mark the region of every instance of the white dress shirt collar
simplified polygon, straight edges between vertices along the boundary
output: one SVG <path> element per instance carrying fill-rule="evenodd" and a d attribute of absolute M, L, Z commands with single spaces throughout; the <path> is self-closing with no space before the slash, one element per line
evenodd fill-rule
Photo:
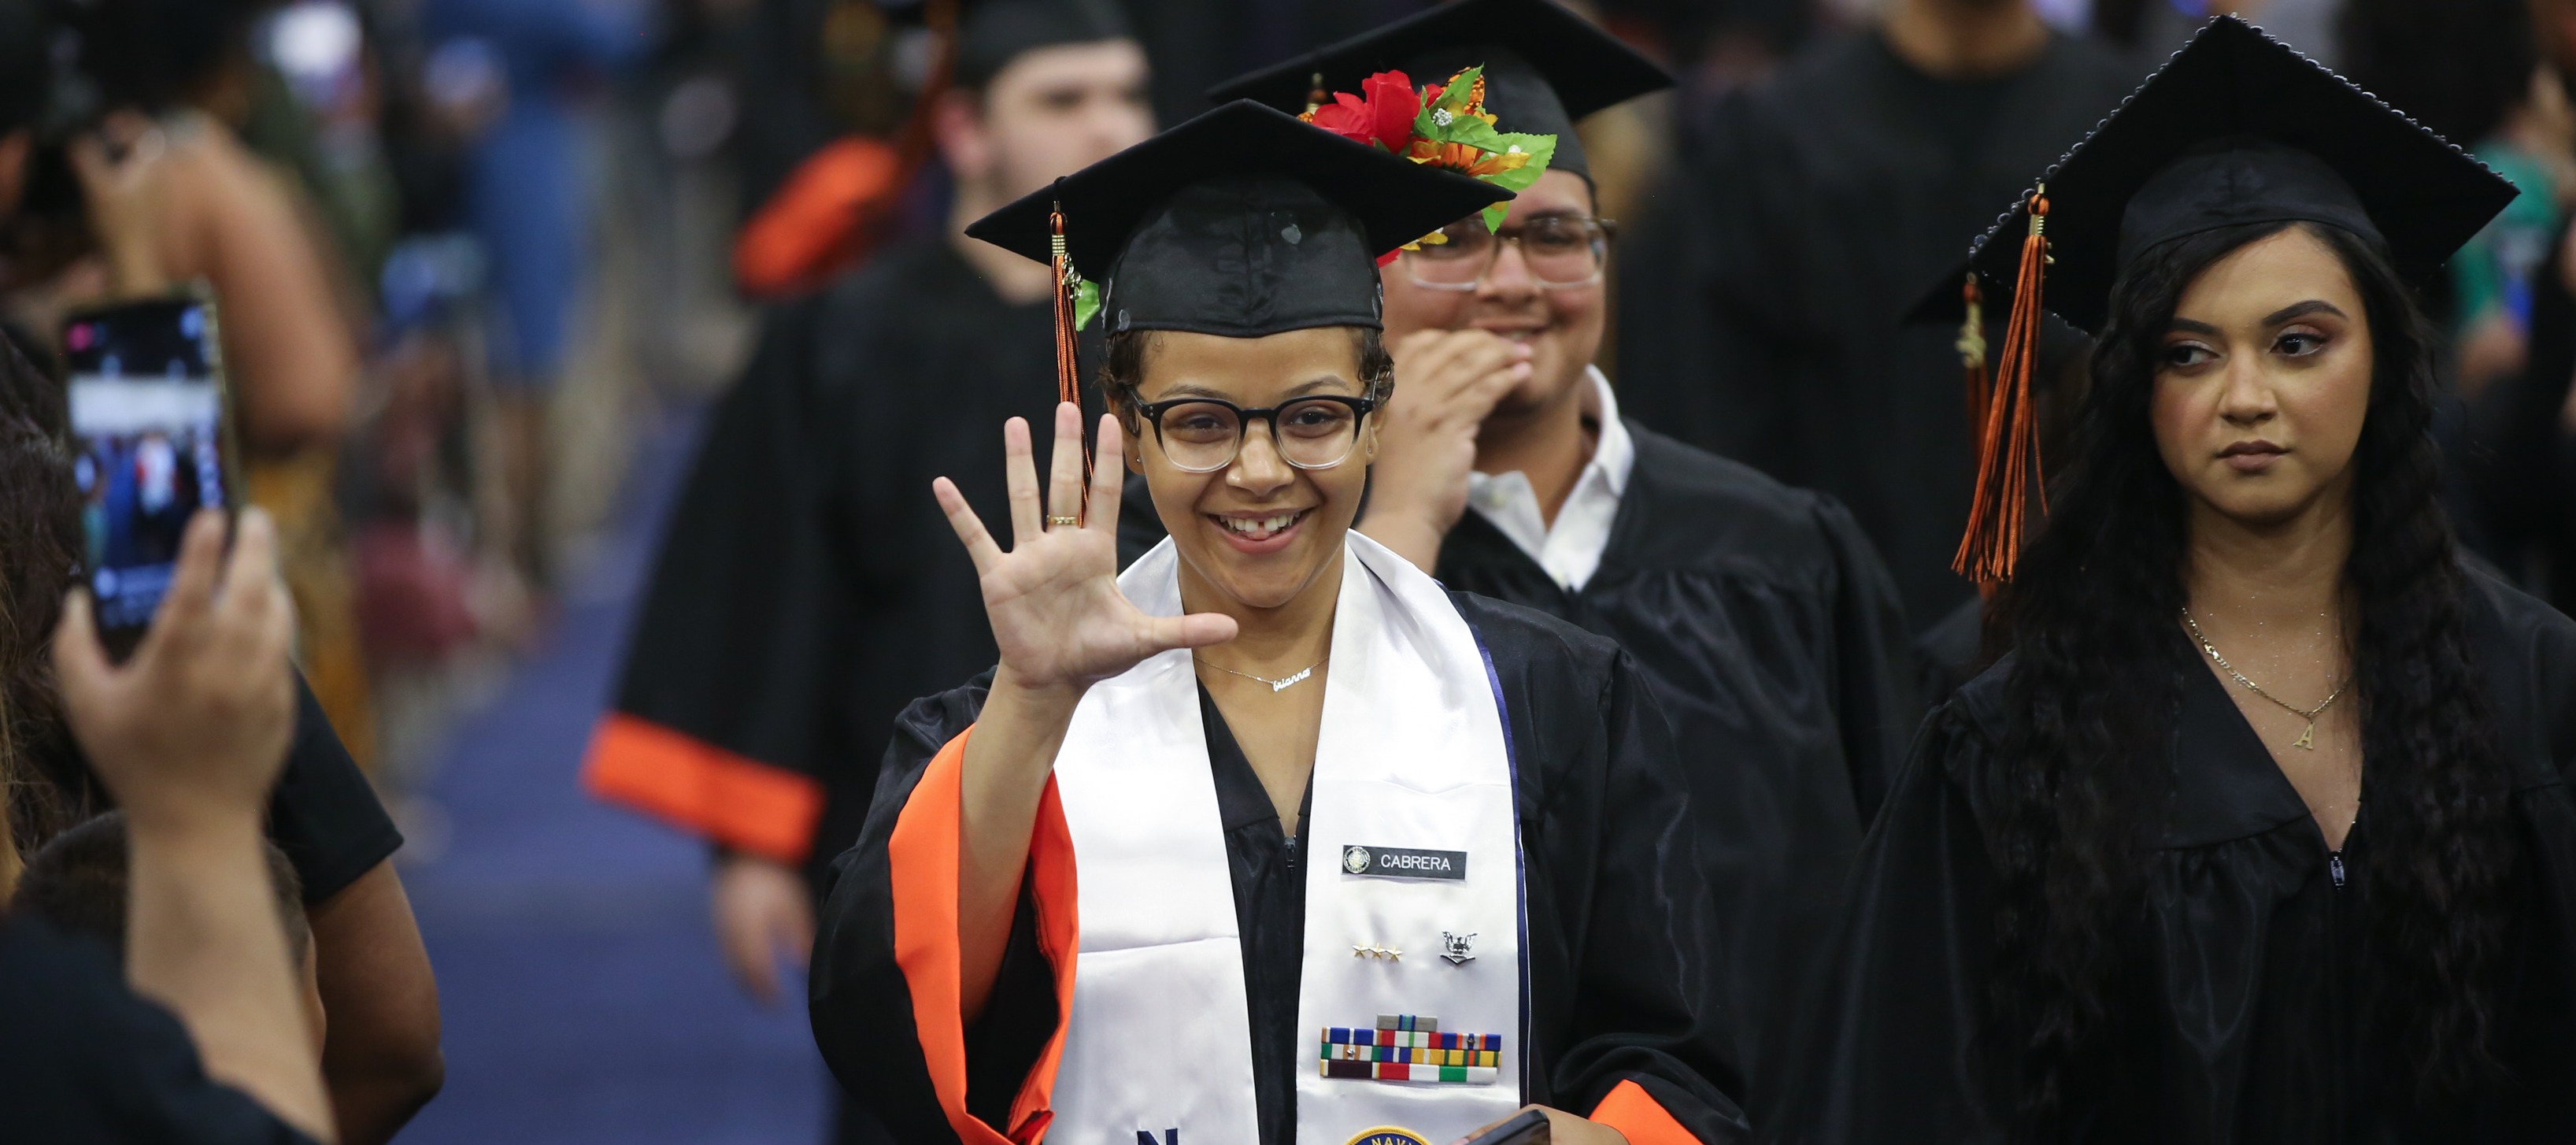
<path fill-rule="evenodd" d="M 1590 390 L 1584 403 L 1586 417 L 1598 425 L 1592 455 L 1550 526 L 1540 509 L 1533 486 L 1524 472 L 1470 473 L 1468 506 L 1498 529 L 1567 591 L 1579 591 L 1596 572 L 1634 464 L 1634 443 L 1619 417 L 1617 402 L 1606 379 L 1595 366 L 1586 368 Z"/>

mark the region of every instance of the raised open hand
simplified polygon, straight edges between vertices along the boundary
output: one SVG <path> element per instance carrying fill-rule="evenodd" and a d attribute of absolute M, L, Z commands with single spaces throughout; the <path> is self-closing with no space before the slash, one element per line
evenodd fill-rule
<path fill-rule="evenodd" d="M 1121 487 L 1122 440 L 1116 418 L 1103 416 L 1097 440 L 1098 460 L 1089 482 L 1087 519 L 1078 405 L 1063 402 L 1057 407 L 1049 486 L 1042 506 L 1035 472 L 1030 427 L 1020 418 L 1009 419 L 1004 430 L 1013 545 L 1004 553 L 949 479 L 934 480 L 933 491 L 974 563 L 1001 660 L 1001 673 L 1015 686 L 1041 691 L 1060 690 L 1076 694 L 1163 651 L 1220 643 L 1236 635 L 1233 619 L 1216 613 L 1157 618 L 1141 612 L 1118 590 L 1116 533 Z"/>

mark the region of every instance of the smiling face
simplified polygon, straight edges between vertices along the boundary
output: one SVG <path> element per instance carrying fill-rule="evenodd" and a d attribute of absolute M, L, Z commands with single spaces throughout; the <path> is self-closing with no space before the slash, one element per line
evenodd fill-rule
<path fill-rule="evenodd" d="M 1298 468 L 1284 460 L 1268 421 L 1250 421 L 1233 462 L 1212 472 L 1189 472 L 1176 462 L 1153 427 L 1131 416 L 1130 468 L 1146 476 L 1157 513 L 1181 556 L 1184 598 L 1193 609 L 1273 609 L 1289 604 L 1339 570 L 1344 538 L 1355 516 L 1377 446 L 1374 417 L 1363 419 L 1348 457 L 1325 469 Z M 1349 328 L 1330 327 L 1293 331 L 1251 339 L 1168 331 L 1152 333 L 1135 396 L 1143 405 L 1196 396 L 1218 399 L 1244 409 L 1270 409 L 1302 397 L 1320 395 L 1365 396 L 1358 336 Z"/>
<path fill-rule="evenodd" d="M 1474 291 L 1437 290 L 1417 284 L 1402 257 L 1379 270 L 1385 293 L 1385 338 L 1390 345 L 1420 329 L 1484 329 L 1532 346 L 1531 376 L 1498 402 L 1497 415 L 1549 407 L 1579 382 L 1599 349 L 1605 322 L 1605 280 L 1571 288 L 1543 287 L 1533 274 L 1521 244 L 1506 244 Z M 1511 201 L 1504 226 L 1507 231 L 1544 218 L 1579 220 L 1591 218 L 1595 209 L 1592 192 L 1580 175 L 1553 169 Z"/>
<path fill-rule="evenodd" d="M 2326 501 L 2350 496 L 2352 464 L 2370 402 L 2375 357 L 2367 311 L 2350 273 L 2332 249 L 2304 226 L 2293 226 L 2231 252 L 2199 274 L 2182 293 L 2166 335 L 2152 393 L 2151 420 L 2160 455 L 2192 499 L 2230 519 L 2256 526 L 2282 523 Z"/>

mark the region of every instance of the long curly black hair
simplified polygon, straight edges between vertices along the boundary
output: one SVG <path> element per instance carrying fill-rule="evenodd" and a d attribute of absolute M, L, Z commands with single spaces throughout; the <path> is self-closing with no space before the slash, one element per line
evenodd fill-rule
<path fill-rule="evenodd" d="M 2305 227 L 2338 255 L 2364 299 L 2375 361 L 2371 396 L 2354 463 L 2354 541 L 2344 574 L 2354 631 L 2354 699 L 2360 705 L 2373 868 L 2366 876 L 2372 985 L 2365 1014 L 2378 1045 L 2396 1047 L 2424 1102 L 2464 1101 L 2498 1081 L 2498 979 L 2515 935 L 2508 887 L 2523 856 L 2508 810 L 2509 782 L 2466 641 L 2465 579 L 2436 492 L 2438 457 L 2428 432 L 2436 389 L 2422 311 L 2378 243 L 2328 225 L 2271 223 L 2237 226 L 2179 239 L 2140 256 L 2115 286 L 2076 431 L 2076 454 L 2053 490 L 2052 515 L 1997 604 L 2017 658 L 2006 684 L 2009 721 L 1987 794 L 1986 841 L 2000 877 L 1988 1060 L 2018 1141 L 2084 1140 L 2110 1129 L 2104 1111 L 2133 1103 L 2138 1070 L 2113 1068 L 2114 1047 L 2146 1016 L 2124 1013 L 2112 1000 L 2121 977 L 2135 969 L 2121 942 L 2143 919 L 2142 857 L 2169 801 L 2168 733 L 2190 658 L 2177 654 L 2187 538 L 2185 494 L 2159 456 L 2148 417 L 2151 389 L 2180 294 L 2201 272 L 2236 249 L 2295 225 Z"/>

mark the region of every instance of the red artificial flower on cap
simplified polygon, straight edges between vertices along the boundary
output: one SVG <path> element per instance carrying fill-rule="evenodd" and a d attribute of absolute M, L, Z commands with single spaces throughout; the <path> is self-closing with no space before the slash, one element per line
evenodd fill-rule
<path fill-rule="evenodd" d="M 1320 106 L 1303 117 L 1316 126 L 1358 142 L 1375 144 L 1384 151 L 1404 155 L 1412 144 L 1414 123 L 1424 103 L 1404 72 L 1390 71 L 1371 75 L 1361 84 L 1361 94 L 1336 93 L 1331 104 Z"/>

